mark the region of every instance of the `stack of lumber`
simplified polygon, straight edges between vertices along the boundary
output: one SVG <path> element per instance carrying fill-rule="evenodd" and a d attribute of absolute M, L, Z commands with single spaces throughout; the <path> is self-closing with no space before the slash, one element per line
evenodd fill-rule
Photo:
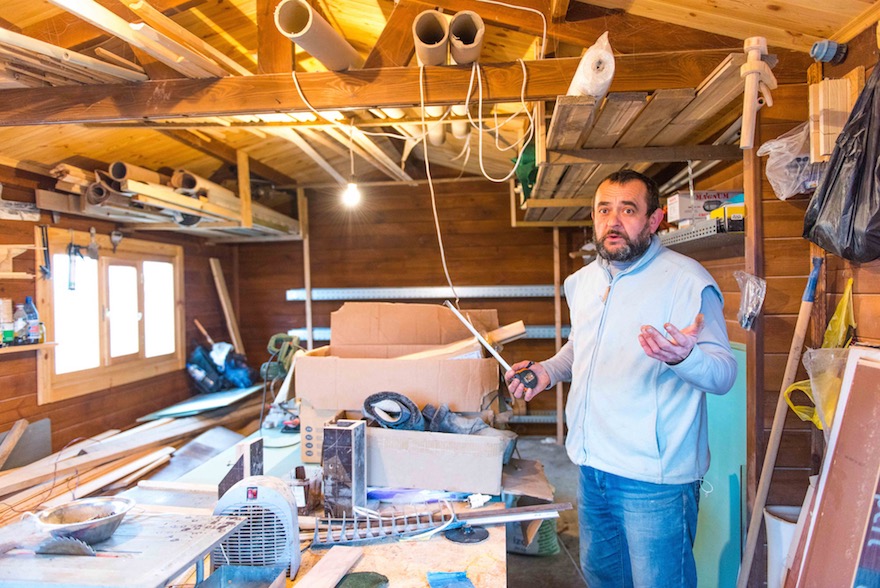
<path fill-rule="evenodd" d="M 67 164 L 59 164 L 50 171 L 57 180 L 56 189 L 70 194 L 65 194 L 44 190 L 37 190 L 37 204 L 40 209 L 108 219 L 129 224 L 128 228 L 143 230 L 165 230 L 184 231 L 221 240 L 240 238 L 262 238 L 266 240 L 287 240 L 300 238 L 300 227 L 296 220 L 259 203 L 248 203 L 249 219 L 244 218 L 244 201 L 230 190 L 181 169 L 172 177 L 123 162 L 114 162 L 105 170 L 86 171 Z M 180 176 L 192 180 L 192 186 L 181 182 Z"/>
<path fill-rule="evenodd" d="M 741 54 L 731 54 L 695 89 L 679 89 L 659 90 L 650 95 L 640 92 L 611 93 L 600 103 L 591 97 L 560 96 L 557 102 L 546 137 L 546 153 L 538 153 L 539 169 L 531 200 L 527 202 L 526 221 L 559 221 L 580 220 L 588 218 L 592 197 L 600 182 L 611 173 L 627 167 L 644 172 L 655 161 L 683 161 L 697 157 L 676 155 L 672 148 L 691 140 L 716 121 L 743 92 L 743 83 L 739 70 L 746 57 Z M 670 148 L 666 154 L 658 148 Z"/>
<path fill-rule="evenodd" d="M 256 398 L 244 403 L 191 417 L 159 419 L 124 431 L 112 430 L 69 446 L 60 451 L 28 465 L 0 473 L 0 526 L 17 520 L 22 512 L 51 507 L 105 490 L 114 491 L 123 489 L 168 461 L 175 448 L 208 429 L 219 426 L 235 426 L 253 421 L 260 413 L 260 400 Z"/>

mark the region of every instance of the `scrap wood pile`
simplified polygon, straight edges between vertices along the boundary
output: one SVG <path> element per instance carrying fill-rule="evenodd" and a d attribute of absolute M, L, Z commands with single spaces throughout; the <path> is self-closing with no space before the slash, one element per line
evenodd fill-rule
<path fill-rule="evenodd" d="M 221 426 L 241 426 L 259 417 L 262 402 L 257 398 L 236 405 L 191 417 L 158 419 L 124 431 L 112 430 L 69 446 L 60 451 L 30 464 L 0 473 L 0 526 L 18 519 L 23 512 L 52 507 L 102 491 L 114 493 L 134 483 L 141 477 L 166 463 L 175 449 L 190 439 L 211 428 Z"/>

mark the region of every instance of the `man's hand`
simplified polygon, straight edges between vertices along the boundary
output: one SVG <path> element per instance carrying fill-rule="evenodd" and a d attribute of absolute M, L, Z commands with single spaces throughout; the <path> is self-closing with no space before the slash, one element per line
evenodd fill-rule
<path fill-rule="evenodd" d="M 654 328 L 647 325 L 642 326 L 639 336 L 639 341 L 643 349 L 648 356 L 671 365 L 675 365 L 686 359 L 696 344 L 699 335 L 703 327 L 704 322 L 702 314 L 697 314 L 694 323 L 680 330 L 670 323 L 663 325 L 670 338 L 666 337 Z"/>
<path fill-rule="evenodd" d="M 528 361 L 522 361 L 511 366 L 511 370 L 505 373 L 504 377 L 508 385 L 508 389 L 514 398 L 524 398 L 527 403 L 538 394 L 546 389 L 550 383 L 550 376 L 541 364 Z M 516 372 L 524 369 L 530 369 L 537 376 L 537 384 L 535 388 L 531 389 L 525 387 L 519 379 L 515 377 Z"/>

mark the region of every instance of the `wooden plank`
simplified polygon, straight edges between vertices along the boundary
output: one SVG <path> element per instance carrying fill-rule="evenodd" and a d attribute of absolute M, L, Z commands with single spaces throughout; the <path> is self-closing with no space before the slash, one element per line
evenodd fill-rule
<path fill-rule="evenodd" d="M 636 119 L 614 146 L 620 148 L 645 146 L 696 97 L 696 91 L 692 89 L 661 89 L 651 95 L 647 104 Z"/>
<path fill-rule="evenodd" d="M 581 144 L 581 137 L 588 134 L 592 126 L 601 103 L 591 96 L 568 96 L 564 95 L 558 97 L 547 134 L 546 143 L 547 150 L 570 149 L 578 149 Z"/>
<path fill-rule="evenodd" d="M 563 165 L 613 163 L 642 162 L 682 162 L 692 160 L 726 160 L 733 161 L 741 159 L 742 151 L 735 145 L 679 145 L 681 146 L 611 148 L 570 150 L 557 150 L 549 153 L 547 165 Z"/>
<path fill-rule="evenodd" d="M 826 79 L 818 84 L 818 108 L 819 156 L 830 156 L 834 149 L 837 138 L 845 125 L 851 109 L 854 103 L 850 104 L 850 82 L 846 79 Z"/>
<path fill-rule="evenodd" d="M 869 4 L 864 11 L 841 28 L 830 37 L 830 40 L 840 43 L 847 43 L 852 40 L 865 30 L 872 26 L 875 26 L 880 18 L 880 4 L 874 2 Z"/>
<path fill-rule="evenodd" d="M 7 460 L 27 428 L 29 423 L 26 419 L 20 419 L 14 423 L 12 427 L 7 433 L 0 444 L 0 469 L 4 465 Z"/>
<path fill-rule="evenodd" d="M 740 66 L 744 64 L 746 59 L 745 54 L 730 54 L 700 85 L 695 99 L 688 104 L 654 139 L 649 142 L 650 146 L 673 145 L 685 139 L 712 117 L 743 93 L 744 82 L 740 76 Z"/>
<path fill-rule="evenodd" d="M 306 575 L 296 581 L 297 588 L 324 588 L 328 586 L 335 586 L 341 579 L 357 562 L 363 556 L 363 549 L 359 547 L 333 546 Z"/>
<path fill-rule="evenodd" d="M 164 129 L 158 131 L 165 135 L 200 152 L 216 158 L 223 162 L 230 164 L 237 164 L 237 153 L 236 149 L 214 139 L 207 141 L 185 130 L 178 130 Z M 281 172 L 262 162 L 252 158 L 250 162 L 250 169 L 255 174 L 278 185 L 288 185 L 296 183 L 295 179 Z"/>
<path fill-rule="evenodd" d="M 238 353 L 245 355 L 244 348 L 239 329 L 237 320 L 233 311 L 231 301 L 223 273 L 222 267 L 219 259 L 215 258 L 210 258 L 210 264 L 215 284 L 234 349 Z"/>
<path fill-rule="evenodd" d="M 73 97 L 66 88 L 12 89 L 4 91 L 4 108 L 0 113 L 0 126 L 93 122 L 148 118 L 207 117 L 281 111 L 306 113 L 308 109 L 287 74 L 263 74 L 249 77 L 233 76 L 213 80 L 195 79 L 164 80 L 121 85 L 113 84 L 82 86 Z M 414 107 L 420 104 L 420 70 L 416 68 L 384 68 L 380 70 L 355 70 L 343 72 L 305 72 L 297 74 L 299 85 L 314 107 L 320 110 L 340 110 L 391 107 Z M 664 88 L 693 87 L 709 74 L 728 51 L 707 51 L 694 54 L 685 52 L 657 55 L 618 56 L 611 91 L 651 91 Z M 579 62 L 579 58 L 559 58 L 524 62 L 529 82 L 524 96 L 527 101 L 554 99 L 565 92 Z M 444 66 L 424 68 L 424 85 L 427 89 L 426 103 L 433 105 L 452 105 L 460 102 L 470 83 L 470 69 Z M 516 63 L 483 64 L 484 104 L 519 102 L 521 98 L 522 66 Z"/>

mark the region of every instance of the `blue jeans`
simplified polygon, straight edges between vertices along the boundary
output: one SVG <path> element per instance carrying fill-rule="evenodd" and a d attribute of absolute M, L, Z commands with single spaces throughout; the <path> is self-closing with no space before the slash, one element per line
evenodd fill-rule
<path fill-rule="evenodd" d="M 696 532 L 699 496 L 699 482 L 676 485 L 647 483 L 618 476 L 581 465 L 579 475 L 579 489 L 580 563 L 590 588 L 673 588 L 697 586 L 696 569 L 692 548 Z"/>

